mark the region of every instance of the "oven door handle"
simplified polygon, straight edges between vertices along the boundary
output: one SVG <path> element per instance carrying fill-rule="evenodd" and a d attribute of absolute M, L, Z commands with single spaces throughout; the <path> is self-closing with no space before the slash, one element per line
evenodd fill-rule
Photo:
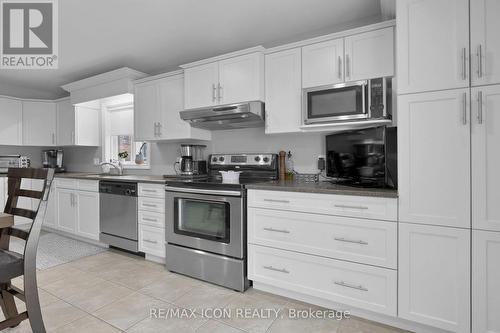
<path fill-rule="evenodd" d="M 215 195 L 234 196 L 238 197 L 241 196 L 241 191 L 219 190 L 196 189 L 170 186 L 166 185 L 165 188 L 166 191 L 170 191 L 186 193 L 201 194 Z"/>

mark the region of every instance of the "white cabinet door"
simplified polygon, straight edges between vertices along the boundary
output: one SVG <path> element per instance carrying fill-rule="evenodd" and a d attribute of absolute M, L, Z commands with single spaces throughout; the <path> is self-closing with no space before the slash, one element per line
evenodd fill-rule
<path fill-rule="evenodd" d="M 398 96 L 398 164 L 399 186 L 399 221 L 466 228 L 470 228 L 470 127 L 468 106 L 470 101 L 468 89 L 453 90 Z"/>
<path fill-rule="evenodd" d="M 472 240 L 473 244 L 472 253 L 472 312 L 473 316 L 472 319 L 473 327 L 472 332 L 477 333 L 500 333 L 500 260 L 500 233 L 474 230 Z"/>
<path fill-rule="evenodd" d="M 389 28 L 381 29 L 351 36 L 345 38 L 345 81 L 354 81 L 381 77 L 394 76 L 394 29 L 390 26 Z"/>
<path fill-rule="evenodd" d="M 399 302 L 399 317 L 409 320 L 454 332 L 470 332 L 470 230 L 442 227 L 399 223 Z"/>
<path fill-rule="evenodd" d="M 160 99 L 160 116 L 158 133 L 158 137 L 163 140 L 192 139 L 209 140 L 211 139 L 211 135 L 210 131 L 191 127 L 188 123 L 180 118 L 179 111 L 183 110 L 184 96 L 184 75 L 176 75 L 162 79 L 159 83 Z"/>
<path fill-rule="evenodd" d="M 137 84 L 135 86 L 134 103 L 134 137 L 137 141 L 158 140 L 158 124 L 160 121 L 160 112 L 161 108 L 160 101 L 160 90 L 158 81 L 149 81 L 149 82 Z M 182 110 L 182 106 L 178 110 Z"/>
<path fill-rule="evenodd" d="M 398 0 L 396 6 L 397 30 L 398 78 L 398 93 L 410 93 L 455 88 L 468 87 L 469 83 L 468 67 L 469 43 L 469 0 Z"/>
<path fill-rule="evenodd" d="M 52 146 L 56 145 L 56 105 L 52 102 L 33 102 L 23 102 L 23 144 L 33 146 Z"/>
<path fill-rule="evenodd" d="M 75 195 L 76 197 L 77 225 L 76 223 L 76 234 L 80 236 L 95 240 L 99 240 L 99 193 L 97 192 L 78 191 Z"/>
<path fill-rule="evenodd" d="M 0 212 L 4 212 L 5 207 L 7 199 L 7 177 L 4 177 L 0 176 Z"/>
<path fill-rule="evenodd" d="M 496 0 L 471 0 L 470 4 L 471 40 L 471 73 L 472 85 L 479 85 L 500 83 L 500 40 L 497 35 L 500 30 L 500 1 Z"/>
<path fill-rule="evenodd" d="M 207 64 L 185 69 L 184 73 L 185 77 L 184 87 L 185 93 L 184 108 L 187 109 L 210 106 L 218 104 L 217 90 L 219 79 L 219 64 L 217 62 Z"/>
<path fill-rule="evenodd" d="M 0 97 L 0 145 L 22 145 L 22 102 L 18 100 Z"/>
<path fill-rule="evenodd" d="M 58 225 L 58 229 L 70 233 L 75 233 L 77 217 L 76 212 L 76 198 L 75 191 L 73 190 L 57 188 L 56 191 L 57 219 Z"/>
<path fill-rule="evenodd" d="M 56 191 L 54 187 L 54 182 L 52 187 L 51 187 L 48 200 L 47 205 L 45 217 L 43 225 L 52 228 L 57 228 L 57 219 L 56 221 L 57 216 L 56 211 L 57 207 L 56 202 L 57 201 L 56 196 Z"/>
<path fill-rule="evenodd" d="M 265 56 L 265 65 L 266 69 L 265 73 L 266 105 L 266 134 L 300 132 L 299 126 L 301 125 L 301 99 L 302 95 L 301 84 L 301 49 L 297 48 L 280 52 L 269 54 Z"/>
<path fill-rule="evenodd" d="M 344 38 L 309 45 L 302 48 L 302 87 L 305 88 L 339 83 L 344 81 Z"/>
<path fill-rule="evenodd" d="M 71 99 L 64 99 L 56 103 L 57 121 L 57 146 L 69 146 L 74 145 L 75 135 L 75 114 L 74 107 L 71 103 Z"/>
<path fill-rule="evenodd" d="M 78 106 L 75 106 L 75 137 L 74 144 L 78 146 L 100 146 L 100 110 Z"/>
<path fill-rule="evenodd" d="M 472 196 L 473 228 L 496 231 L 500 231 L 500 207 L 498 199 L 500 198 L 500 176 L 498 172 L 500 168 L 500 85 L 486 86 L 472 89 L 473 106 L 472 135 Z"/>
<path fill-rule="evenodd" d="M 262 53 L 254 53 L 237 57 L 227 59 L 219 61 L 219 79 L 220 85 L 218 93 L 218 104 L 228 104 L 232 103 L 259 100 L 264 101 L 264 57 Z"/>

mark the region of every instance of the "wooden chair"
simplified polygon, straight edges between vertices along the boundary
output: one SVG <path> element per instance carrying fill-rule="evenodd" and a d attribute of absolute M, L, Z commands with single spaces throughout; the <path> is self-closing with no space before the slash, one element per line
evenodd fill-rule
<path fill-rule="evenodd" d="M 29 319 L 32 330 L 37 333 L 44 333 L 45 329 L 39 303 L 36 275 L 36 257 L 39 238 L 46 210 L 48 197 L 54 174 L 54 169 L 13 168 L 8 170 L 8 198 L 4 212 L 16 216 L 28 218 L 33 221 L 28 232 L 10 227 L 0 229 L 0 304 L 6 319 L 0 323 L 0 331 L 9 327 L 14 327 L 20 324 L 24 319 Z M 39 180 L 43 180 L 44 184 L 42 191 L 25 190 L 21 189 L 21 182 L 23 178 Z M 40 199 L 38 207 L 34 211 L 17 207 L 19 197 L 24 197 Z M 9 240 L 11 236 L 25 240 L 24 254 L 19 254 L 9 251 Z M 11 284 L 11 280 L 24 274 L 24 291 L 17 288 Z M 15 296 L 26 303 L 26 311 L 19 314 L 14 301 Z"/>

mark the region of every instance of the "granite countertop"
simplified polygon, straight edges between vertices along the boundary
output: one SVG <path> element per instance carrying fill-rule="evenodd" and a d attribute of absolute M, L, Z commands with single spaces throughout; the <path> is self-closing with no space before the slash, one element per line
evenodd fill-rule
<path fill-rule="evenodd" d="M 308 183 L 302 182 L 300 183 L 292 181 L 277 181 L 273 182 L 267 182 L 251 184 L 246 186 L 247 189 L 266 190 L 282 191 L 329 194 L 363 196 L 378 197 L 393 198 L 397 198 L 398 194 L 397 190 L 389 189 L 365 188 L 340 185 L 334 184 L 330 182 L 323 181 L 318 183 Z"/>
<path fill-rule="evenodd" d="M 121 176 L 114 174 L 101 174 L 85 172 L 66 172 L 62 173 L 56 173 L 55 176 L 57 178 L 72 178 L 76 179 L 97 180 L 122 181 L 120 182 L 135 182 L 150 183 L 165 184 L 165 179 L 160 175 L 138 175 L 126 174 Z"/>

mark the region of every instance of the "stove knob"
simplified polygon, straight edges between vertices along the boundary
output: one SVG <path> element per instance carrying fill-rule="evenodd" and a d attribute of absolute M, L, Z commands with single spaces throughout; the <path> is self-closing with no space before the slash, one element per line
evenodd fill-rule
<path fill-rule="evenodd" d="M 261 160 L 260 156 L 257 156 L 253 159 L 257 162 L 260 162 L 260 158 Z"/>
<path fill-rule="evenodd" d="M 217 162 L 217 157 L 213 157 L 212 161 L 215 162 Z"/>
<path fill-rule="evenodd" d="M 221 162 L 225 162 L 223 161 L 225 160 L 223 156 L 221 156 L 220 158 L 219 156 L 219 161 Z"/>
<path fill-rule="evenodd" d="M 266 164 L 267 163 L 269 162 L 269 157 L 264 157 L 263 160 Z"/>

